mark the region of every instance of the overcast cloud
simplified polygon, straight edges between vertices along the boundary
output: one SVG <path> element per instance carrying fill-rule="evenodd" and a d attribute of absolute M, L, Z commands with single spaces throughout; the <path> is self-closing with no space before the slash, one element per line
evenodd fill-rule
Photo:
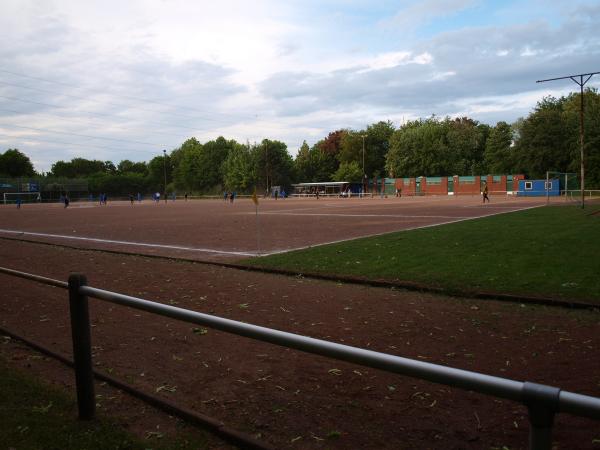
<path fill-rule="evenodd" d="M 312 144 L 340 127 L 358 129 L 380 120 L 391 120 L 398 126 L 405 120 L 433 115 L 467 116 L 492 125 L 500 120 L 513 121 L 529 112 L 544 95 L 564 95 L 579 88 L 569 80 L 536 85 L 535 80 L 600 70 L 600 4 L 596 1 L 493 1 L 473 0 L 379 1 L 223 1 L 206 4 L 181 0 L 82 1 L 70 0 L 3 0 L 0 6 L 0 151 L 16 147 L 31 157 L 37 170 L 48 171 L 53 162 L 78 156 L 92 159 L 147 161 L 193 136 L 203 142 L 221 135 L 243 142 L 257 142 L 266 137 L 284 141 L 293 156 L 304 140 Z M 600 87 L 600 76 L 595 76 L 587 86 Z"/>

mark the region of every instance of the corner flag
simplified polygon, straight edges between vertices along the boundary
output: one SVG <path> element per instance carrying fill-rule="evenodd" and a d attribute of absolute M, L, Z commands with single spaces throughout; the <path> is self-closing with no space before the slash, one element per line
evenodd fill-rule
<path fill-rule="evenodd" d="M 251 198 L 253 202 L 257 207 L 259 202 L 258 199 L 256 192 L 256 188 L 254 188 L 254 190 Z"/>

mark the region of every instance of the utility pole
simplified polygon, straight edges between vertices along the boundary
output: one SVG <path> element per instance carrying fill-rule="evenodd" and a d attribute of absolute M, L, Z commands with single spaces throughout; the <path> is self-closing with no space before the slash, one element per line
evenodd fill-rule
<path fill-rule="evenodd" d="M 166 162 L 166 150 L 163 150 L 163 159 L 164 179 L 164 200 L 166 204 L 167 202 L 167 181 Z"/>
<path fill-rule="evenodd" d="M 268 198 L 270 196 L 269 187 L 269 180 L 268 161 L 268 142 L 265 138 L 265 162 L 266 182 L 266 192 Z"/>
<path fill-rule="evenodd" d="M 362 134 L 361 133 L 362 143 L 362 159 L 363 183 L 363 195 L 367 194 L 366 193 L 366 180 L 367 176 L 365 170 L 365 137 L 368 135 Z"/>
<path fill-rule="evenodd" d="M 581 74 L 535 81 L 537 83 L 541 83 L 551 81 L 566 79 L 570 79 L 580 86 L 580 128 L 579 132 L 580 136 L 580 171 L 581 181 L 580 185 L 581 191 L 581 208 L 584 209 L 585 205 L 585 195 L 584 190 L 585 186 L 584 169 L 584 85 L 596 74 L 600 74 L 600 72 L 593 72 L 591 73 Z"/>

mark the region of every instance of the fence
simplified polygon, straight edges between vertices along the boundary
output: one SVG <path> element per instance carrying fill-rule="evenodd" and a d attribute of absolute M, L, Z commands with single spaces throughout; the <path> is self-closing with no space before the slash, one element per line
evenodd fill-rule
<path fill-rule="evenodd" d="M 168 317 L 186 322 L 210 327 L 229 333 L 290 348 L 415 378 L 494 396 L 522 403 L 528 408 L 530 422 L 529 445 L 532 450 L 551 449 L 551 435 L 555 413 L 565 413 L 600 420 L 600 398 L 564 391 L 559 388 L 530 382 L 522 382 L 434 364 L 335 343 L 236 321 L 150 301 L 88 286 L 84 275 L 72 274 L 67 283 L 35 275 L 0 267 L 0 273 L 27 279 L 53 286 L 68 289 L 79 418 L 90 419 L 95 416 L 95 398 L 93 380 L 90 328 L 87 297 L 91 297 Z"/>

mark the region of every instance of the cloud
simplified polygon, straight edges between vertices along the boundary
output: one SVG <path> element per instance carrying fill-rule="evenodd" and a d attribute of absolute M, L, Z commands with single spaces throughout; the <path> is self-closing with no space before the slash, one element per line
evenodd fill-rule
<path fill-rule="evenodd" d="M 600 60 L 600 40 L 596 39 L 600 18 L 600 6 L 597 2 L 545 3 L 515 10 L 515 3 L 501 11 L 491 4 L 465 0 L 402 2 L 403 8 L 388 2 L 287 2 L 226 0 L 209 3 L 150 0 L 83 2 L 75 0 L 46 1 L 4 0 L 0 5 L 0 81 L 0 147 L 19 147 L 47 171 L 50 163 L 76 154 L 112 160 L 147 160 L 166 149 L 174 149 L 192 135 L 203 141 L 220 136 L 254 142 L 266 137 L 284 140 L 294 152 L 305 138 L 311 144 L 339 127 L 361 128 L 376 121 L 450 114 L 471 115 L 480 121 L 513 120 L 524 114 L 547 92 L 567 93 L 575 89 L 573 84 L 535 85 L 535 80 L 598 70 L 589 64 Z M 600 77 L 591 79 L 590 86 L 599 86 Z M 18 127 L 25 126 L 47 131 L 26 130 Z"/>
<path fill-rule="evenodd" d="M 392 26 L 408 30 L 413 30 L 422 25 L 430 22 L 437 18 L 454 15 L 463 10 L 472 7 L 476 2 L 473 0 L 423 0 L 408 5 L 399 11 L 392 17 L 381 22 L 381 25 L 388 27 Z"/>

